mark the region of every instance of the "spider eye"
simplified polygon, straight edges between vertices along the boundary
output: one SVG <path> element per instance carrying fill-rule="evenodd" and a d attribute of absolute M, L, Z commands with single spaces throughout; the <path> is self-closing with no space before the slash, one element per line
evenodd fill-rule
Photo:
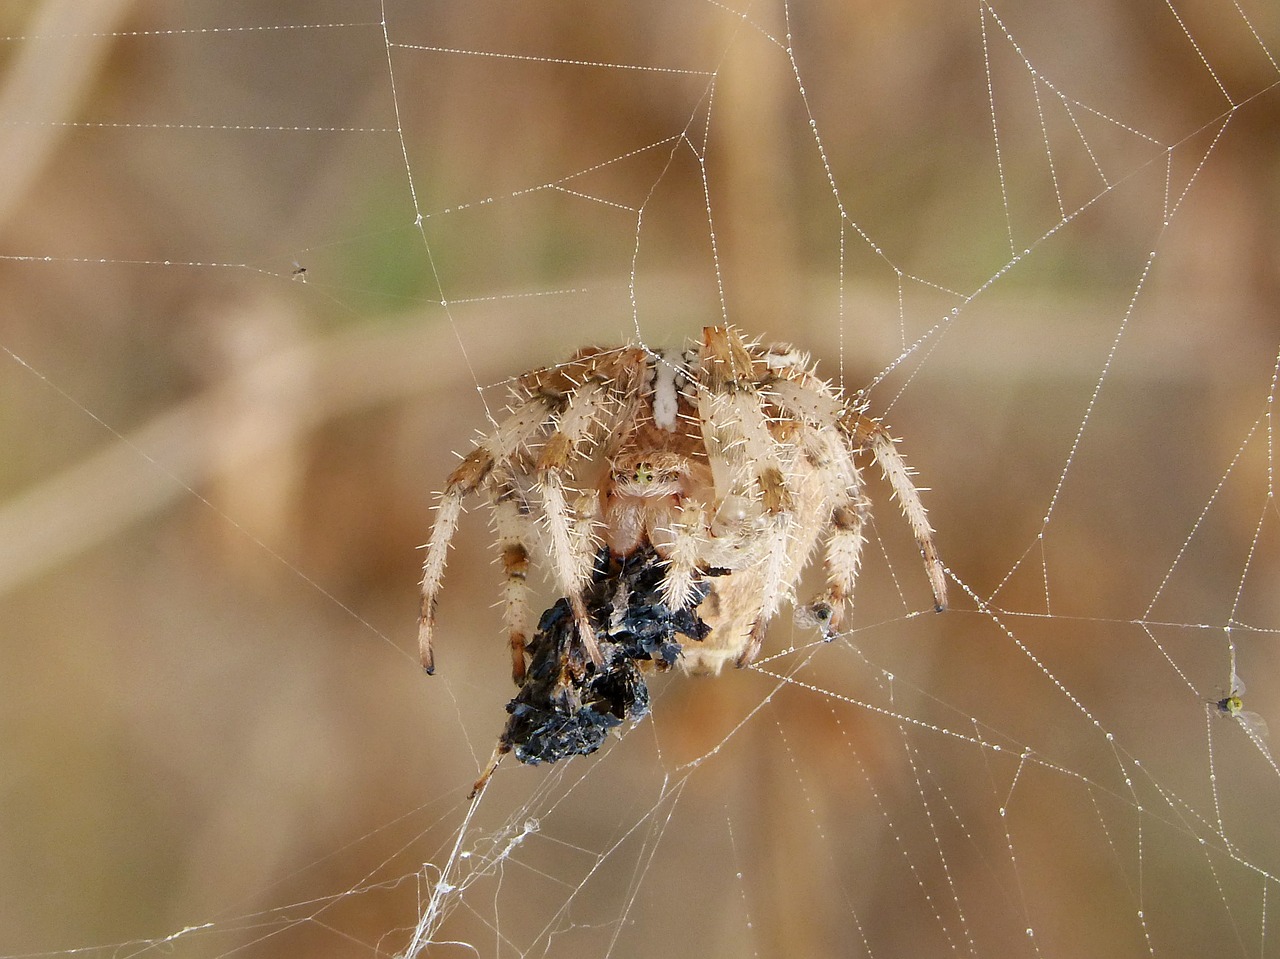
<path fill-rule="evenodd" d="M 634 482 L 645 485 L 651 484 L 655 480 L 653 468 L 649 463 L 639 463 L 635 468 L 632 474 L 631 478 Z"/>

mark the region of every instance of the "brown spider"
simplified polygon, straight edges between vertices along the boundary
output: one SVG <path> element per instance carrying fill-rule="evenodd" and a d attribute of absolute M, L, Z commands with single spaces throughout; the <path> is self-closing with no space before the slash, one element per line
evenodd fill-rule
<path fill-rule="evenodd" d="M 688 672 L 717 674 L 727 660 L 746 667 L 759 653 L 767 625 L 784 600 L 789 600 L 815 546 L 824 543 L 826 589 L 798 613 L 830 637 L 838 630 L 857 577 L 870 505 L 855 458 L 870 451 L 890 485 L 920 547 L 937 611 L 946 608 L 945 575 L 917 489 L 891 435 L 816 373 L 807 355 L 786 346 L 745 342 L 732 326 L 710 326 L 679 355 L 639 347 L 584 348 L 565 363 L 520 375 L 509 413 L 449 475 L 425 554 L 419 636 L 423 668 L 434 672 L 435 607 L 448 551 L 466 496 L 481 491 L 491 505 L 505 573 L 502 601 L 516 684 L 525 683 L 531 626 L 527 581 L 532 543 L 542 541 L 577 632 L 565 675 L 601 670 L 604 660 L 585 595 L 603 548 L 617 561 L 649 548 L 664 566 L 660 601 L 669 612 L 696 608 L 709 633 L 682 643 L 681 666 Z"/>

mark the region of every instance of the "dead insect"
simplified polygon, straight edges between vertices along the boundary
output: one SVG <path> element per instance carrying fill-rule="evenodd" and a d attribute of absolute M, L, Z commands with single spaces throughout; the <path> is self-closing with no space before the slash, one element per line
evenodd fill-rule
<path fill-rule="evenodd" d="M 703 640 L 711 630 L 695 613 L 710 588 L 701 583 L 689 605 L 672 609 L 664 600 L 662 583 L 665 564 L 652 547 L 644 547 L 624 558 L 612 557 L 608 550 L 601 550 L 584 598 L 603 661 L 599 665 L 582 657 L 572 605 L 564 597 L 543 614 L 529 649 L 532 656 L 522 688 L 506 707 L 510 716 L 487 769 L 476 782 L 472 794 L 482 788 L 505 754 L 512 751 L 521 762 L 535 764 L 596 752 L 610 732 L 643 719 L 649 712 L 649 692 L 643 673 L 652 670 L 665 671 L 680 660 L 683 642 Z"/>

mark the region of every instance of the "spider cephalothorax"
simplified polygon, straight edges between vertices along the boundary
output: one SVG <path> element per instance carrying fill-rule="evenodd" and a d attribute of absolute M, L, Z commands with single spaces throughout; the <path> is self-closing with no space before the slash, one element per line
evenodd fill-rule
<path fill-rule="evenodd" d="M 515 398 L 508 413 L 448 477 L 425 557 L 419 636 L 423 667 L 432 673 L 436 601 L 449 547 L 465 498 L 476 491 L 488 497 L 506 576 L 502 599 L 516 683 L 525 682 L 531 619 L 527 583 L 532 544 L 542 544 L 576 627 L 576 644 L 565 656 L 567 672 L 581 675 L 606 665 L 586 597 L 602 547 L 619 560 L 649 547 L 662 565 L 661 602 L 668 611 L 693 607 L 710 632 L 684 643 L 679 663 L 688 671 L 717 673 L 728 660 L 745 667 L 758 655 L 767 625 L 784 600 L 789 600 L 814 548 L 823 545 L 827 588 L 800 611 L 829 635 L 838 629 L 855 585 L 870 505 L 855 458 L 869 451 L 888 480 L 921 550 L 937 610 L 946 607 L 946 581 L 919 494 L 890 434 L 817 375 L 807 356 L 787 346 L 747 343 L 731 326 L 712 326 L 680 355 L 638 348 L 585 348 L 565 363 L 529 372 L 515 380 Z"/>

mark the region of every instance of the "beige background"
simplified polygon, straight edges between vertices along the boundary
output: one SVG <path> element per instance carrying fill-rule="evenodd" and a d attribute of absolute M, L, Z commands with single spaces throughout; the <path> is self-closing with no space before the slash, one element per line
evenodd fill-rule
<path fill-rule="evenodd" d="M 0 955 L 54 952 L 185 934 L 163 948 L 181 956 L 372 956 L 401 949 L 429 887 L 416 874 L 447 858 L 510 698 L 485 510 L 468 513 L 446 576 L 436 678 L 422 678 L 414 662 L 417 569 L 435 492 L 512 375 L 596 342 L 677 343 L 723 316 L 762 336 L 800 343 L 852 391 L 893 368 L 869 395 L 919 472 L 953 583 L 954 610 L 934 618 L 906 527 L 877 482 L 875 531 L 848 640 L 819 648 L 783 614 L 771 632 L 763 668 L 707 681 L 659 678 L 653 716 L 601 755 L 548 770 L 504 765 L 467 829 L 441 940 L 469 941 L 481 955 L 1256 955 L 1274 950 L 1277 772 L 1234 724 L 1208 714 L 1230 680 L 1230 637 L 1252 707 L 1276 725 L 1280 519 L 1269 493 L 1280 264 L 1275 7 L 1204 0 L 1167 5 L 1117 3 L 976 5 L 800 2 L 733 7 L 712 3 L 388 3 L 401 149 L 378 3 L 45 2 L 6 5 L 0 102 L 0 895 Z M 467 872 L 526 828 L 539 824 L 495 869 Z"/>

